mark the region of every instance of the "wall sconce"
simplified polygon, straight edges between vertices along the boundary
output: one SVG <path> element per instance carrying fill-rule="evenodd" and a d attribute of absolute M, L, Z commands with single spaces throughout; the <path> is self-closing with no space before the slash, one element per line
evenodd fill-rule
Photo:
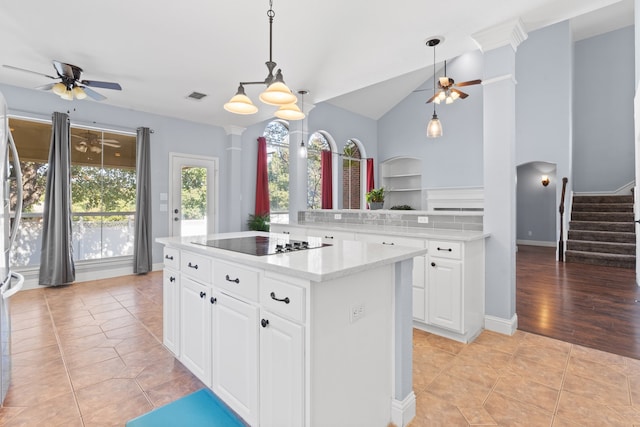
<path fill-rule="evenodd" d="M 547 186 L 549 185 L 550 181 L 548 175 L 542 175 L 541 180 L 542 185 L 546 187 Z"/>

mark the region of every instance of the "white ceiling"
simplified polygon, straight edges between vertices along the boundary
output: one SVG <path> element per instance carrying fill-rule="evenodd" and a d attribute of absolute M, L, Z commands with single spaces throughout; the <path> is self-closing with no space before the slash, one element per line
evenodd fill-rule
<path fill-rule="evenodd" d="M 108 98 L 106 104 L 209 124 L 246 126 L 270 118 L 276 108 L 259 103 L 258 96 L 264 85 L 246 86 L 246 93 L 261 110 L 254 116 L 239 116 L 226 112 L 222 106 L 235 92 L 240 81 L 261 81 L 267 76 L 268 44 L 268 0 L 242 0 L 224 1 L 186 0 L 171 2 L 117 0 L 105 1 L 68 0 L 57 2 L 8 1 L 0 3 L 0 61 L 5 64 L 55 76 L 51 60 L 58 60 L 84 68 L 83 79 L 119 82 L 123 88 L 121 92 L 103 89 L 96 90 Z M 501 23 L 520 18 L 528 32 L 571 18 L 575 37 L 579 39 L 633 24 L 633 0 L 518 0 L 453 1 L 444 3 L 436 0 L 398 0 L 392 3 L 379 0 L 274 0 L 273 59 L 282 68 L 287 85 L 293 90 L 306 89 L 305 105 L 325 101 L 376 120 L 431 76 L 432 52 L 424 43 L 433 36 L 443 36 L 446 41 L 437 48 L 438 62 L 478 48 L 471 35 Z M 46 77 L 0 67 L 0 82 L 33 89 L 52 81 Z M 199 102 L 186 98 L 193 90 L 209 95 Z"/>

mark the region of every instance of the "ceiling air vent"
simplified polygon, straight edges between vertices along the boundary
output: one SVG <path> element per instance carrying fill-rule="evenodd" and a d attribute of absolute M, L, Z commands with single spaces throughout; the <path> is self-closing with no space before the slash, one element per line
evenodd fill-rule
<path fill-rule="evenodd" d="M 207 96 L 207 95 L 202 93 L 196 92 L 195 91 L 193 92 L 186 97 L 192 99 L 196 100 L 200 100 Z"/>

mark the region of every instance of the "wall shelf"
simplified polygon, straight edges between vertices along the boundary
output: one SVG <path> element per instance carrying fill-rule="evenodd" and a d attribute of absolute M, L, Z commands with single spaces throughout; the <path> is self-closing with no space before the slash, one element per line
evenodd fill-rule
<path fill-rule="evenodd" d="M 385 160 L 381 164 L 381 175 L 382 185 L 385 189 L 386 194 L 385 199 L 384 208 L 387 209 L 397 205 L 408 205 L 417 210 L 422 209 L 422 163 L 420 159 L 411 157 L 396 157 Z"/>

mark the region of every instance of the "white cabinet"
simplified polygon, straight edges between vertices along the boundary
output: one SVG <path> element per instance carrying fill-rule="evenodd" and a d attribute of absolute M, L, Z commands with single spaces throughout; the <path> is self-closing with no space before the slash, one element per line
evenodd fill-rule
<path fill-rule="evenodd" d="M 297 427 L 305 425 L 304 418 L 304 403 L 305 399 L 304 386 L 304 326 L 284 319 L 270 312 L 262 310 L 261 315 L 260 348 L 260 423 L 261 427 Z"/>
<path fill-rule="evenodd" d="M 428 319 L 431 324 L 439 326 L 463 333 L 462 326 L 462 289 L 461 262 L 444 258 L 430 257 L 430 266 L 428 270 L 428 279 L 429 287 L 428 291 L 429 313 Z"/>
<path fill-rule="evenodd" d="M 212 311 L 212 359 L 213 363 L 212 390 L 238 413 L 249 425 L 258 425 L 258 334 L 259 322 L 258 318 L 259 310 L 257 306 L 240 300 L 221 292 L 216 291 L 210 300 Z"/>
<path fill-rule="evenodd" d="M 180 314 L 180 333 L 181 337 L 180 356 L 180 361 L 206 385 L 211 387 L 211 310 L 209 300 L 211 288 L 184 275 L 181 277 Z"/>
<path fill-rule="evenodd" d="M 292 239 L 299 240 L 303 240 L 308 237 L 315 237 L 320 238 L 323 243 L 331 244 L 336 240 L 355 240 L 355 233 L 341 230 L 333 230 L 324 228 L 302 227 L 298 227 L 286 224 L 271 224 L 271 232 L 276 233 L 281 233 Z"/>
<path fill-rule="evenodd" d="M 413 275 L 412 279 L 413 289 L 413 315 L 414 319 L 424 322 L 427 318 L 426 292 L 425 288 L 426 284 L 426 273 L 425 269 L 426 255 L 414 257 L 413 262 Z M 393 245 L 424 248 L 427 242 L 423 239 L 418 239 L 399 236 L 381 235 L 377 234 L 357 233 L 357 240 L 388 245 Z"/>
<path fill-rule="evenodd" d="M 179 337 L 179 323 L 180 286 L 180 276 L 178 271 L 173 269 L 165 268 L 163 272 L 163 343 L 167 349 L 171 351 L 176 357 L 179 357 L 180 344 Z"/>
<path fill-rule="evenodd" d="M 438 327 L 436 332 L 444 336 L 466 342 L 472 341 L 480 332 L 484 326 L 484 239 L 466 242 L 430 240 L 428 244 L 427 271 L 427 321 L 424 329 L 432 331 L 429 327 Z"/>
<path fill-rule="evenodd" d="M 392 206 L 403 205 L 408 205 L 417 210 L 422 209 L 422 163 L 420 159 L 409 157 L 395 157 L 381 162 L 381 169 L 382 185 L 385 189 L 385 199 L 384 208 L 389 210 Z"/>

